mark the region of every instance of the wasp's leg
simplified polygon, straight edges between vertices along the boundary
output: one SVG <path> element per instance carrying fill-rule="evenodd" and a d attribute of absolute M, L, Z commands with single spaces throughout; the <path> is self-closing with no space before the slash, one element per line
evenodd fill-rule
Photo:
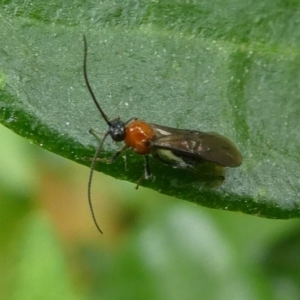
<path fill-rule="evenodd" d="M 110 158 L 95 158 L 95 161 L 98 162 L 103 162 L 109 164 L 113 163 L 121 153 L 125 151 L 125 150 L 129 148 L 126 144 L 123 148 L 118 151 Z M 86 158 L 88 157 L 84 158 L 86 160 L 91 161 L 94 159 L 92 158 Z"/>
<path fill-rule="evenodd" d="M 123 149 L 121 149 L 115 153 L 112 157 L 108 159 L 104 158 L 105 159 L 97 158 L 96 161 L 98 161 L 104 162 L 110 164 L 114 162 L 119 155 L 127 149 L 130 148 L 126 145 L 125 145 L 121 148 Z"/>
<path fill-rule="evenodd" d="M 98 132 L 91 128 L 90 130 L 89 128 L 89 133 L 93 135 L 98 141 L 100 144 L 101 140 L 100 136 L 103 135 L 102 133 Z"/>
<path fill-rule="evenodd" d="M 146 155 L 144 156 L 145 160 L 145 166 L 144 173 L 138 181 L 137 184 L 136 188 L 137 190 L 139 186 L 141 181 L 145 179 L 147 180 L 148 179 L 153 176 L 152 175 L 150 168 L 149 157 L 150 156 Z"/>

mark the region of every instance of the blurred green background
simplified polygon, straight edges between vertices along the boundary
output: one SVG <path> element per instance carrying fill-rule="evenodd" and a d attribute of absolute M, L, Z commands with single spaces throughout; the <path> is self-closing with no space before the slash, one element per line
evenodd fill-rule
<path fill-rule="evenodd" d="M 271 220 L 230 212 L 213 210 L 161 195 L 145 188 L 135 189 L 135 185 L 113 179 L 96 172 L 93 185 L 93 197 L 95 212 L 105 235 L 98 233 L 92 221 L 87 202 L 87 182 L 89 169 L 55 155 L 29 143 L 1 125 L 1 181 L 0 186 L 1 206 L 0 299 L 195 299 L 300 299 L 300 220 Z"/>

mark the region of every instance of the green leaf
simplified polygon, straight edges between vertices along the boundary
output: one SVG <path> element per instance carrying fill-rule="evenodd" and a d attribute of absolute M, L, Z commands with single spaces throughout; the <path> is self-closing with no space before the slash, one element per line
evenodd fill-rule
<path fill-rule="evenodd" d="M 14 285 L 14 295 L 13 299 L 70 299 L 70 300 L 81 299 L 81 297 L 75 293 L 68 273 L 67 266 L 65 262 L 65 258 L 58 239 L 53 232 L 49 224 L 45 218 L 37 214 L 33 214 L 28 218 L 23 237 L 19 247 L 17 275 Z"/>
<path fill-rule="evenodd" d="M 103 133 L 108 129 L 94 106 L 85 86 L 82 73 L 83 51 L 82 33 L 86 34 L 89 46 L 88 69 L 90 79 L 98 99 L 107 115 L 112 118 L 119 115 L 124 120 L 136 117 L 161 125 L 205 131 L 215 131 L 232 139 L 245 158 L 241 168 L 227 170 L 226 180 L 222 186 L 214 189 L 208 188 L 198 177 L 185 171 L 173 169 L 151 159 L 152 170 L 155 175 L 154 179 L 141 183 L 160 192 L 210 207 L 232 210 L 274 218 L 300 217 L 299 202 L 300 189 L 299 185 L 300 115 L 299 84 L 300 75 L 299 60 L 299 22 L 300 12 L 296 1 L 275 2 L 271 0 L 260 1 L 222 1 L 109 1 L 63 1 L 52 1 L 45 3 L 34 1 L 2 3 L 0 19 L 1 30 L 0 63 L 0 119 L 3 124 L 42 147 L 83 164 L 87 164 L 84 158 L 93 156 L 97 142 L 88 132 L 89 127 Z M 120 158 L 112 165 L 99 164 L 98 170 L 121 179 L 137 182 L 143 172 L 143 158 L 129 151 L 124 158 Z M 109 141 L 104 147 L 101 157 L 109 157 L 119 148 Z"/>

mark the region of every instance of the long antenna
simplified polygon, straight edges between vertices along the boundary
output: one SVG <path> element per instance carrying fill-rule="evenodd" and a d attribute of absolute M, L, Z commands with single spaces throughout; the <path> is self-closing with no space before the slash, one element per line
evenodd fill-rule
<path fill-rule="evenodd" d="M 109 126 L 111 125 L 111 123 L 106 115 L 100 106 L 91 87 L 88 79 L 87 70 L 87 43 L 85 35 L 83 35 L 84 45 L 84 63 L 83 67 L 84 75 L 85 82 L 91 96 L 96 106 L 104 119 Z"/>
<path fill-rule="evenodd" d="M 91 194 L 91 186 L 92 182 L 93 174 L 97 160 L 97 158 L 99 155 L 103 144 L 106 138 L 109 134 L 109 132 L 106 132 L 96 151 L 96 152 L 92 160 L 89 177 L 88 184 L 88 201 L 90 209 L 94 223 L 96 227 L 101 234 L 103 234 L 102 230 L 101 230 L 96 218 L 93 208 Z"/>
<path fill-rule="evenodd" d="M 92 204 L 91 189 L 93 175 L 97 160 L 97 158 L 99 155 L 103 144 L 106 138 L 109 134 L 109 130 L 108 132 L 106 132 L 95 153 L 91 164 L 89 177 L 88 184 L 88 201 L 93 221 L 98 231 L 102 234 L 104 234 L 103 233 L 97 221 Z M 91 96 L 96 106 L 104 119 L 110 127 L 111 123 L 106 115 L 103 111 L 98 102 L 91 87 L 88 79 L 87 70 L 87 43 L 85 35 L 83 35 L 84 45 L 84 59 L 83 70 L 85 82 Z"/>

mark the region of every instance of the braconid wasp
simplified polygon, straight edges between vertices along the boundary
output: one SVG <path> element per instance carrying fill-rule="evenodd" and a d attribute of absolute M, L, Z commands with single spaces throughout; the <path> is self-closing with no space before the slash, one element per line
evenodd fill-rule
<path fill-rule="evenodd" d="M 174 168 L 193 170 L 198 166 L 205 163 L 211 163 L 221 167 L 237 167 L 241 165 L 242 161 L 242 156 L 233 143 L 227 138 L 215 132 L 204 132 L 193 130 L 173 128 L 150 123 L 144 121 L 133 117 L 124 123 L 119 117 L 111 120 L 105 114 L 97 100 L 89 82 L 87 72 L 87 44 L 86 37 L 83 35 L 84 45 L 84 60 L 83 69 L 85 82 L 89 92 L 94 102 L 102 117 L 108 125 L 108 129 L 101 140 L 94 156 L 92 160 L 88 185 L 88 199 L 94 223 L 101 234 L 103 233 L 97 221 L 93 210 L 91 196 L 91 184 L 96 162 L 100 161 L 108 163 L 112 163 L 125 150 L 131 148 L 134 152 L 143 156 L 145 160 L 145 168 L 144 173 L 138 182 L 136 187 L 137 189 L 141 180 L 150 178 L 151 174 L 149 160 L 150 155 L 154 158 Z M 123 141 L 125 145 L 108 160 L 99 158 L 100 151 L 104 142 L 109 135 L 115 143 Z M 89 132 L 98 138 L 97 132 L 91 129 Z"/>

